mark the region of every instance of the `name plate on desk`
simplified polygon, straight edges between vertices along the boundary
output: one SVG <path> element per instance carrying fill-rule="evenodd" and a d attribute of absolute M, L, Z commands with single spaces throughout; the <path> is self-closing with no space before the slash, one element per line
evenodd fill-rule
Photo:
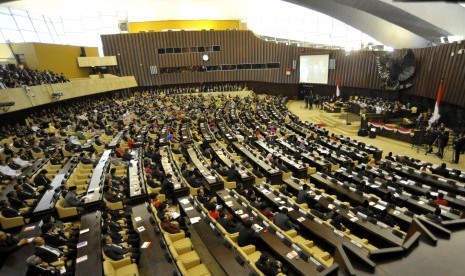
<path fill-rule="evenodd" d="M 86 255 L 79 257 L 76 259 L 76 263 L 79 263 L 87 260 L 88 258 L 88 256 Z"/>
<path fill-rule="evenodd" d="M 351 240 L 351 243 L 355 245 L 360 248 L 364 247 L 361 245 L 363 244 L 361 244 L 358 242 L 354 240 Z"/>
<path fill-rule="evenodd" d="M 320 224 L 323 224 L 323 221 L 320 219 L 316 217 L 315 216 L 314 221 Z"/>
<path fill-rule="evenodd" d="M 337 235 L 341 237 L 344 237 L 344 233 L 338 230 L 337 231 L 335 228 L 333 232 Z"/>
<path fill-rule="evenodd" d="M 321 263 L 320 263 L 315 259 L 312 257 L 308 258 L 317 266 L 321 266 Z"/>

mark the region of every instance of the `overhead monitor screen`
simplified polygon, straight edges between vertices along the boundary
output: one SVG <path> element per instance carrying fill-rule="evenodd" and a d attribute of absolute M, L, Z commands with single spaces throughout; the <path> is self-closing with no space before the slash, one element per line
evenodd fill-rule
<path fill-rule="evenodd" d="M 325 54 L 321 55 L 306 55 L 300 56 L 300 83 L 306 83 L 327 84 L 328 82 L 329 54 Z"/>

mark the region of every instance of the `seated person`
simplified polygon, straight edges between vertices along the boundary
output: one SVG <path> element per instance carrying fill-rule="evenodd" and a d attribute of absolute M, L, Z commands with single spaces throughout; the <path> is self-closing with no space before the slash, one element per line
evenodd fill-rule
<path fill-rule="evenodd" d="M 218 220 L 217 220 L 224 229 L 229 233 L 233 233 L 238 232 L 239 226 L 226 216 L 226 214 L 224 211 L 220 211 Z"/>
<path fill-rule="evenodd" d="M 433 213 L 429 213 L 424 216 L 427 218 L 431 221 L 437 224 L 441 224 L 442 220 L 441 213 L 441 209 L 438 205 L 435 210 L 434 215 Z"/>
<path fill-rule="evenodd" d="M 299 229 L 298 225 L 295 224 L 291 222 L 287 214 L 288 214 L 288 209 L 284 207 L 283 209 L 282 207 L 279 213 L 275 215 L 274 219 L 274 223 L 283 230 L 286 231 L 288 231 L 292 229 Z"/>
<path fill-rule="evenodd" d="M 6 195 L 9 202 L 12 207 L 19 210 L 24 212 L 25 211 L 29 210 L 29 207 L 34 205 L 33 203 L 31 204 L 17 197 L 17 193 L 14 191 L 10 191 Z"/>
<path fill-rule="evenodd" d="M 216 205 L 214 204 L 207 204 L 209 213 L 210 216 L 216 220 L 220 217 L 220 213 L 219 212 L 216 208 Z"/>
<path fill-rule="evenodd" d="M 45 240 L 41 237 L 36 237 L 33 242 L 34 242 L 35 246 L 34 254 L 39 257 L 44 261 L 48 263 L 53 263 L 59 261 L 65 261 L 69 259 L 71 257 L 76 257 L 72 255 L 74 254 L 75 256 L 75 252 L 69 255 L 63 251 L 55 247 L 51 246 L 45 244 Z"/>
<path fill-rule="evenodd" d="M 286 172 L 286 173 L 290 171 L 285 165 L 283 161 L 279 159 L 275 159 L 278 160 L 275 162 L 277 162 L 276 166 L 281 170 L 284 172 Z"/>
<path fill-rule="evenodd" d="M 372 167 L 373 168 L 378 168 L 378 164 L 377 166 L 376 161 L 374 158 L 371 158 L 367 165 Z"/>
<path fill-rule="evenodd" d="M 345 231 L 346 227 L 342 224 L 342 216 L 338 215 L 337 215 L 331 220 L 330 224 L 336 229 L 341 231 Z"/>
<path fill-rule="evenodd" d="M 292 194 L 291 193 L 287 191 L 287 184 L 284 183 L 280 185 L 279 192 L 283 194 L 283 195 L 288 197 L 292 197 Z"/>
<path fill-rule="evenodd" d="M 105 185 L 103 189 L 104 193 L 104 198 L 109 202 L 115 203 L 118 202 L 122 201 L 124 204 L 126 201 L 125 197 L 116 190 L 115 189 L 110 187 L 107 185 Z"/>
<path fill-rule="evenodd" d="M 162 217 L 161 220 L 160 225 L 163 230 L 171 234 L 173 234 L 180 233 L 181 231 L 179 224 L 171 223 L 173 222 L 168 221 L 166 217 Z"/>
<path fill-rule="evenodd" d="M 274 276 L 278 275 L 281 271 L 282 265 L 279 261 L 274 261 L 270 260 L 268 253 L 264 252 L 263 252 L 255 264 L 258 269 L 266 276 Z"/>
<path fill-rule="evenodd" d="M 332 211 L 326 212 L 326 213 L 324 212 L 322 207 L 321 204 L 317 203 L 316 203 L 311 211 L 311 213 L 321 219 L 326 220 L 331 219 L 334 215 L 335 213 Z"/>
<path fill-rule="evenodd" d="M 257 165 L 254 165 L 252 172 L 257 178 L 263 178 L 264 176 L 259 170 Z"/>
<path fill-rule="evenodd" d="M 173 182 L 172 181 L 172 175 L 169 173 L 168 173 L 162 183 L 162 187 L 160 191 L 160 193 L 165 194 L 166 198 L 171 200 L 173 203 L 176 202 L 175 196 L 174 195 L 174 191 L 175 187 Z"/>
<path fill-rule="evenodd" d="M 1 209 L 1 213 L 4 217 L 8 218 L 12 218 L 20 216 L 26 217 L 30 217 L 29 210 L 19 210 L 10 205 L 9 201 L 7 200 L 3 200 L 1 201 L 0 202 Z"/>
<path fill-rule="evenodd" d="M 46 244 L 49 245 L 59 248 L 66 247 L 70 249 L 76 248 L 76 242 L 74 239 L 73 241 L 69 240 L 57 230 L 53 223 L 45 223 L 41 226 L 42 236 Z"/>
<path fill-rule="evenodd" d="M 29 268 L 28 272 L 36 274 L 34 275 L 52 276 L 59 275 L 70 276 L 74 275 L 74 270 L 70 268 L 66 268 L 59 266 L 53 266 L 46 262 L 45 262 L 39 257 L 35 255 L 33 255 L 26 259 L 26 263 L 28 264 Z"/>
<path fill-rule="evenodd" d="M 10 253 L 14 251 L 20 247 L 28 243 L 27 239 L 23 239 L 19 240 L 11 235 L 11 234 L 0 231 L 0 268 L 3 263 L 3 262 L 7 257 Z"/>
<path fill-rule="evenodd" d="M 15 170 L 11 168 L 6 164 L 5 163 L 1 158 L 0 161 L 0 174 L 11 178 L 15 178 L 21 175 L 21 170 Z"/>
<path fill-rule="evenodd" d="M 128 256 L 132 259 L 134 259 L 137 265 L 139 263 L 140 255 L 139 249 L 135 248 L 123 248 L 123 247 L 113 243 L 113 242 L 112 238 L 108 235 L 107 235 L 102 238 L 103 245 L 102 247 L 103 251 L 107 257 L 115 261 L 120 260 Z"/>
<path fill-rule="evenodd" d="M 232 164 L 230 168 L 227 173 L 227 181 L 230 182 L 240 182 L 241 180 L 242 179 L 240 174 L 236 168 L 236 164 Z"/>
<path fill-rule="evenodd" d="M 305 182 L 302 186 L 302 188 L 298 193 L 296 202 L 299 204 L 306 203 L 308 202 L 309 196 L 309 187 Z"/>
<path fill-rule="evenodd" d="M 253 243 L 252 242 L 258 237 L 258 235 L 252 227 L 253 224 L 251 220 L 245 220 L 239 230 L 239 234 L 237 242 L 240 247 L 243 247 L 248 245 Z"/>
<path fill-rule="evenodd" d="M 161 186 L 159 182 L 155 182 L 151 174 L 146 174 L 146 184 L 150 186 L 152 188 L 161 188 Z"/>
<path fill-rule="evenodd" d="M 66 208 L 73 207 L 77 207 L 78 209 L 78 211 L 81 215 L 84 211 L 84 203 L 76 194 L 77 187 L 75 186 L 71 186 L 68 191 L 64 199 L 64 207 Z"/>
<path fill-rule="evenodd" d="M 113 230 L 111 229 L 111 225 L 108 223 L 104 223 L 101 230 L 102 231 L 102 235 L 107 235 L 111 237 L 114 243 L 120 244 L 122 243 L 126 243 L 131 247 L 138 248 L 140 244 L 140 239 L 138 234 L 132 230 L 130 231 L 126 229 L 125 229 L 121 231 Z"/>
<path fill-rule="evenodd" d="M 437 168 L 432 172 L 438 175 L 442 176 L 446 178 L 448 178 L 450 173 L 449 172 L 446 167 L 446 163 L 442 163 L 440 167 Z"/>
<path fill-rule="evenodd" d="M 432 202 L 437 205 L 448 206 L 448 202 L 445 198 L 444 200 L 444 194 L 442 193 L 438 193 L 438 197 Z"/>
<path fill-rule="evenodd" d="M 197 191 L 197 198 L 199 202 L 205 205 L 207 202 L 211 202 L 212 200 L 212 198 L 204 193 L 204 191 L 203 187 L 200 187 Z"/>
<path fill-rule="evenodd" d="M 270 209 L 266 204 L 267 203 L 261 203 L 259 209 L 261 213 L 271 221 L 273 221 L 275 216 L 275 212 L 274 214 Z"/>
<path fill-rule="evenodd" d="M 387 209 L 385 209 L 375 216 L 375 217 L 377 220 L 391 227 L 395 226 L 397 223 L 393 217 L 389 214 Z"/>
<path fill-rule="evenodd" d="M 43 186 L 46 188 L 48 188 L 50 186 L 51 180 L 47 178 L 48 171 L 46 169 L 42 169 L 34 178 L 33 183 L 34 181 L 35 186 Z"/>
<path fill-rule="evenodd" d="M 159 200 L 157 196 L 159 195 L 156 193 L 151 193 L 150 195 L 149 193 L 150 204 L 151 202 L 152 206 L 156 208 L 157 210 L 163 202 L 164 201 Z"/>
<path fill-rule="evenodd" d="M 354 208 L 356 211 L 364 214 L 369 217 L 373 216 L 373 212 L 370 210 L 369 209 L 369 202 L 366 200 L 365 200 L 362 205 L 360 205 Z"/>

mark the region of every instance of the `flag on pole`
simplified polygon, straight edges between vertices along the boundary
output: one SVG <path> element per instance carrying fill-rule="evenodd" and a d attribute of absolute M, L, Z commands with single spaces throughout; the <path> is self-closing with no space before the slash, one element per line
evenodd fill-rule
<path fill-rule="evenodd" d="M 340 79 L 338 76 L 337 82 L 336 97 L 340 97 L 341 92 L 340 91 Z"/>
<path fill-rule="evenodd" d="M 440 84 L 438 90 L 437 98 L 433 114 L 429 121 L 429 125 L 430 125 L 436 122 L 440 118 L 439 109 L 443 91 L 443 81 L 441 78 Z"/>

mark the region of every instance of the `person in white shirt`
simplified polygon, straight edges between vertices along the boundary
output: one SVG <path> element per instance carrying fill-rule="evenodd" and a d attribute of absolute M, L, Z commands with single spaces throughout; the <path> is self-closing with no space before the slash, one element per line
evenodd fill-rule
<path fill-rule="evenodd" d="M 18 177 L 21 173 L 21 171 L 19 170 L 15 170 L 11 169 L 8 165 L 7 166 L 3 160 L 0 160 L 0 173 L 7 176 L 14 178 Z"/>

